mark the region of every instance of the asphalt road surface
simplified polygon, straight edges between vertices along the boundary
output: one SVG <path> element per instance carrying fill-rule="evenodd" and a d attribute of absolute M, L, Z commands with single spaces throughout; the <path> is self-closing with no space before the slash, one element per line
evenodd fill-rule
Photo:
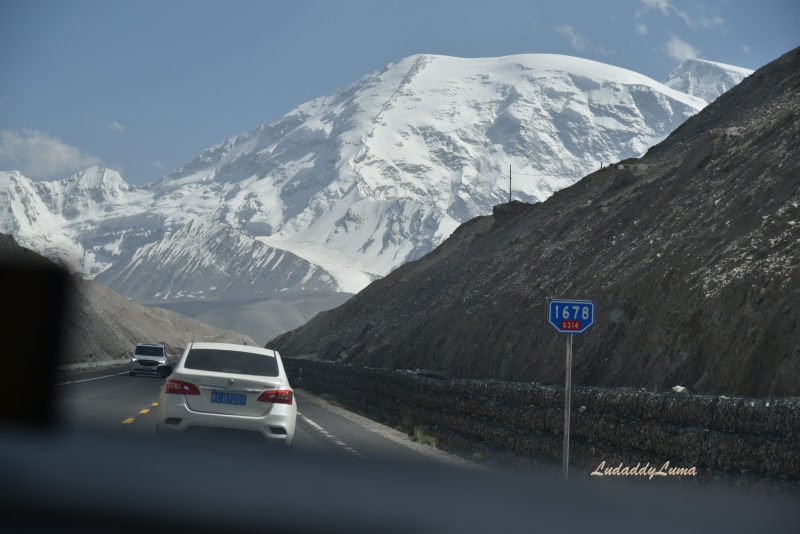
<path fill-rule="evenodd" d="M 66 430 L 99 432 L 121 436 L 156 437 L 156 408 L 160 391 L 164 386 L 165 378 L 145 376 L 130 377 L 125 366 L 85 372 L 60 374 L 56 381 L 57 398 L 56 402 L 60 425 Z M 308 395 L 300 389 L 296 395 L 298 406 L 297 426 L 291 450 L 303 453 L 329 454 L 369 459 L 408 461 L 423 463 L 439 462 L 432 457 L 368 429 L 361 425 L 310 400 Z M 261 439 L 258 434 L 248 433 L 245 439 Z M 265 442 L 264 447 L 281 445 L 271 445 Z M 236 439 L 244 437 L 240 433 Z"/>

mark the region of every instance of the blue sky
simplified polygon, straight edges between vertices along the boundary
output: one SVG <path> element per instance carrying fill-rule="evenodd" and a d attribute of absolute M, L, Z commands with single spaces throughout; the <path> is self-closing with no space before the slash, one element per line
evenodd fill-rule
<path fill-rule="evenodd" d="M 137 185 L 155 181 L 211 145 L 275 119 L 301 104 L 347 84 L 402 57 L 423 53 L 470 57 L 491 57 L 522 53 L 556 53 L 583 57 L 630 69 L 661 80 L 686 57 L 697 57 L 755 69 L 800 45 L 800 2 L 792 0 L 754 2 L 731 0 L 526 1 L 358 1 L 210 2 L 198 1 L 3 1 L 0 5 L 0 170 L 20 170 L 32 179 L 61 179 L 96 163 L 120 170 L 127 181 Z"/>

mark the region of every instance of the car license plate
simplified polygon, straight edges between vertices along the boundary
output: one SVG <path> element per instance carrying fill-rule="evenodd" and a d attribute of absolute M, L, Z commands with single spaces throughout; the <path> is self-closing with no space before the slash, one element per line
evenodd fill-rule
<path fill-rule="evenodd" d="M 246 403 L 246 395 L 242 394 L 225 393 L 218 391 L 212 391 L 211 398 L 211 402 L 218 403 L 238 405 L 244 406 Z"/>
<path fill-rule="evenodd" d="M 149 367 L 143 367 L 142 369 L 143 371 L 152 372 L 153 370 L 153 368 Z"/>

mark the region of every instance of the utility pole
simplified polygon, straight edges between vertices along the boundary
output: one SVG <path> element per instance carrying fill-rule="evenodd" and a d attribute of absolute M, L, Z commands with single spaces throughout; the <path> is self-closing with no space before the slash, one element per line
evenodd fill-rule
<path fill-rule="evenodd" d="M 511 186 L 512 188 L 511 182 L 512 178 L 511 173 L 511 165 L 509 165 L 509 203 L 511 203 L 512 199 L 512 191 Z"/>
<path fill-rule="evenodd" d="M 82 278 L 86 279 L 85 272 L 85 266 L 86 244 L 86 231 L 84 231 L 83 248 L 82 268 L 81 269 Z"/>

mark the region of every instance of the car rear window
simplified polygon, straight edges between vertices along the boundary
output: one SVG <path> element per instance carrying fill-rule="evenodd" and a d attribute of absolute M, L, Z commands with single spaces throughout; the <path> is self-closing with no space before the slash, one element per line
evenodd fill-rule
<path fill-rule="evenodd" d="M 135 355 L 144 356 L 164 356 L 163 347 L 141 346 L 137 346 L 135 350 Z"/>
<path fill-rule="evenodd" d="M 245 352 L 214 349 L 191 349 L 183 365 L 188 369 L 249 375 L 277 377 L 279 373 L 276 357 Z"/>

